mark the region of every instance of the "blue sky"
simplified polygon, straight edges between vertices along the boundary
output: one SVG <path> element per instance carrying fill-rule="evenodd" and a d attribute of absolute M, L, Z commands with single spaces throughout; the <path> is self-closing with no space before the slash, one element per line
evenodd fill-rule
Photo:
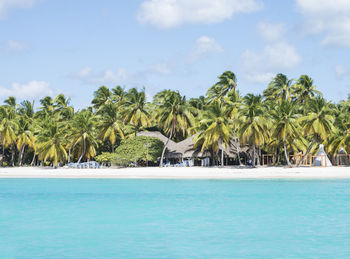
<path fill-rule="evenodd" d="M 340 0 L 180 0 L 139 0 L 135 1 L 107 0 L 92 1 L 44 0 L 0 0 L 0 100 L 4 100 L 10 94 L 20 99 L 39 99 L 46 95 L 65 94 L 71 98 L 73 106 L 80 108 L 89 105 L 95 90 L 101 85 L 145 88 L 149 99 L 158 91 L 165 89 L 175 89 L 189 97 L 196 97 L 204 94 L 222 72 L 232 70 L 237 76 L 240 93 L 260 93 L 276 73 L 282 72 L 295 79 L 304 73 L 312 77 L 316 86 L 322 91 L 327 99 L 338 101 L 346 98 L 350 91 L 350 1 Z"/>

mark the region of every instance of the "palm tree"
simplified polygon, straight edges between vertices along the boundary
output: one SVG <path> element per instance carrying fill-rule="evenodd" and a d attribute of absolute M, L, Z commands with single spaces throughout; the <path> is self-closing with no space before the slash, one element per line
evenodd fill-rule
<path fill-rule="evenodd" d="M 151 124 L 148 112 L 146 108 L 146 98 L 145 89 L 139 92 L 136 88 L 132 88 L 127 92 L 125 100 L 122 107 L 123 109 L 122 116 L 124 123 L 129 123 L 134 127 L 135 137 L 140 128 L 148 127 Z"/>
<path fill-rule="evenodd" d="M 314 143 L 317 142 L 324 141 L 327 137 L 329 135 L 335 130 L 333 125 L 334 119 L 332 112 L 328 103 L 320 96 L 319 96 L 314 99 L 310 99 L 307 108 L 308 114 L 300 118 L 300 120 L 305 135 L 311 137 L 311 142 L 305 154 L 302 158 L 298 165 L 299 166 L 301 165 L 305 158 L 309 153 Z"/>
<path fill-rule="evenodd" d="M 233 72 L 229 71 L 227 71 L 218 77 L 219 81 L 213 86 L 208 90 L 207 95 L 209 102 L 210 103 L 216 101 L 222 101 L 222 98 L 226 96 L 230 93 L 236 91 L 237 84 L 237 80 L 236 76 Z"/>
<path fill-rule="evenodd" d="M 55 113 L 56 113 L 60 116 L 63 121 L 66 121 L 72 119 L 74 115 L 74 108 L 71 106 L 69 106 L 70 100 L 70 98 L 66 98 L 63 94 L 59 94 L 53 101 L 55 104 L 54 103 L 55 109 Z"/>
<path fill-rule="evenodd" d="M 317 90 L 315 84 L 314 86 L 312 78 L 306 75 L 301 75 L 297 81 L 292 87 L 292 94 L 297 103 L 304 104 L 308 102 L 308 100 L 313 98 L 318 95 L 322 94 Z"/>
<path fill-rule="evenodd" d="M 111 92 L 108 87 L 104 86 L 100 86 L 98 90 L 94 92 L 94 97 L 91 103 L 92 103 L 94 108 L 97 110 L 99 110 L 106 104 L 112 103 L 114 100 L 113 101 L 113 96 Z"/>
<path fill-rule="evenodd" d="M 96 149 L 97 143 L 95 135 L 95 117 L 90 110 L 82 110 L 81 112 L 77 113 L 73 119 L 72 124 L 72 137 L 73 141 L 72 144 L 73 148 L 77 146 L 77 150 L 79 157 L 78 162 L 79 164 L 84 157 L 88 158 L 96 156 Z"/>
<path fill-rule="evenodd" d="M 231 92 L 225 99 L 224 103 L 223 104 L 227 113 L 227 117 L 228 115 L 232 122 L 233 137 L 236 144 L 236 152 L 239 165 L 241 165 L 240 153 L 239 128 L 241 124 L 241 118 L 240 120 L 239 110 L 241 109 L 242 103 L 242 98 L 237 90 L 236 92 Z"/>
<path fill-rule="evenodd" d="M 262 102 L 262 96 L 260 95 L 247 94 L 243 99 L 243 104 L 242 108 L 239 113 L 242 120 L 242 123 L 240 129 L 241 142 L 249 144 L 252 148 L 253 156 L 252 154 L 253 166 L 255 166 L 255 159 L 256 147 L 261 145 L 265 142 L 266 138 L 267 122 L 265 113 L 264 108 Z"/>
<path fill-rule="evenodd" d="M 222 103 L 218 101 L 213 101 L 202 114 L 202 118 L 200 122 L 200 128 L 201 132 L 194 138 L 195 146 L 201 146 L 201 151 L 210 149 L 214 152 L 217 153 L 220 147 L 221 151 L 221 167 L 225 166 L 224 165 L 224 151 L 226 147 L 229 143 L 232 136 L 232 122 L 228 116 Z"/>
<path fill-rule="evenodd" d="M 42 123 L 41 128 L 37 141 L 39 157 L 40 160 L 45 162 L 49 160 L 53 161 L 54 166 L 57 168 L 58 162 L 64 162 L 67 158 L 67 153 L 65 149 L 65 136 L 63 130 L 63 125 L 51 119 L 47 119 Z"/>
<path fill-rule="evenodd" d="M 286 100 L 290 101 L 291 88 L 293 81 L 292 79 L 288 79 L 286 75 L 279 73 L 273 79 L 270 83 L 266 90 L 264 90 L 263 96 L 265 97 L 267 101 L 273 101 L 278 100 L 281 102 Z"/>
<path fill-rule="evenodd" d="M 178 92 L 173 91 L 169 90 L 164 90 L 156 95 L 154 98 L 155 112 L 155 120 L 158 124 L 161 129 L 168 135 L 168 139 L 163 149 L 160 162 L 160 166 L 163 167 L 163 162 L 165 151 L 167 147 L 168 143 L 173 136 L 186 136 L 189 130 L 193 125 L 194 118 L 190 110 L 190 107 L 186 101 L 186 98 L 181 96 Z"/>
<path fill-rule="evenodd" d="M 101 131 L 101 135 L 103 140 L 104 141 L 108 139 L 111 145 L 111 152 L 115 152 L 115 144 L 118 136 L 121 139 L 125 138 L 124 137 L 123 126 L 120 116 L 117 109 L 117 105 L 115 104 L 106 104 L 101 111 L 102 115 L 99 122 L 99 127 Z"/>
<path fill-rule="evenodd" d="M 9 146 L 11 146 L 11 163 L 13 167 L 14 165 L 14 159 L 15 151 L 13 147 L 15 146 L 17 129 L 18 129 L 18 126 L 16 118 L 15 105 L 11 105 L 7 106 L 1 106 L 0 109 L 0 119 L 1 117 L 0 126 L 0 130 L 2 149 L 2 159 L 6 158 L 5 157 L 5 149 Z"/>
<path fill-rule="evenodd" d="M 287 138 L 297 138 L 298 134 L 298 126 L 297 121 L 298 115 L 296 112 L 296 107 L 293 103 L 286 101 L 281 102 L 283 103 L 278 103 L 274 108 L 271 113 L 271 117 L 273 121 L 273 131 L 272 135 L 278 140 L 283 140 L 283 146 L 285 158 L 288 166 L 291 166 L 288 155 L 287 148 Z"/>
<path fill-rule="evenodd" d="M 26 146 L 33 147 L 35 140 L 33 132 L 31 129 L 31 122 L 24 117 L 20 117 L 18 121 L 18 125 L 17 140 L 16 140 L 19 153 L 18 162 L 19 166 L 21 166 L 23 162 L 24 151 L 25 151 Z"/>

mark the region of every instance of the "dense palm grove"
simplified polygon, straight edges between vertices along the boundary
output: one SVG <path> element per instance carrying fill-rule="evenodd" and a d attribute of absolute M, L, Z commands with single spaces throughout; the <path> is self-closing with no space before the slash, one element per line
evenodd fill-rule
<path fill-rule="evenodd" d="M 233 141 L 237 141 L 242 146 L 249 146 L 251 151 L 251 159 L 257 164 L 261 163 L 261 152 L 277 155 L 275 163 L 290 164 L 289 155 L 301 153 L 304 158 L 307 154 L 314 153 L 320 143 L 324 144 L 327 152 L 333 156 L 342 147 L 350 153 L 350 97 L 336 104 L 325 100 L 314 84 L 312 79 L 305 75 L 293 80 L 282 74 L 277 74 L 261 95 L 248 94 L 244 97 L 239 93 L 235 74 L 228 70 L 218 77 L 218 82 L 207 90 L 206 95 L 188 100 L 177 91 L 165 90 L 156 94 L 151 102 L 147 102 L 144 89 L 138 90 L 134 88 L 127 90 L 119 86 L 112 89 L 102 86 L 96 92 L 89 108 L 77 111 L 69 104 L 70 100 L 60 94 L 56 98 L 46 97 L 40 100 L 40 107 L 35 111 L 33 102 L 25 101 L 18 104 L 14 97 L 9 97 L 0 108 L 1 160 L 3 166 L 52 164 L 56 166 L 60 163 L 89 161 L 103 152 L 114 152 L 122 139 L 133 137 L 141 130 L 158 130 L 174 141 L 179 141 L 196 133 L 194 140 L 198 148 L 209 151 L 215 156 L 220 156 L 220 150 Z"/>

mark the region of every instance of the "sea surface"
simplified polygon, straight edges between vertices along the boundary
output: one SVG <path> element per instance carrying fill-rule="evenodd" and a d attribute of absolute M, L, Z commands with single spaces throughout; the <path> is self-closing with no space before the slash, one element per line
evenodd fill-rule
<path fill-rule="evenodd" d="M 350 258 L 350 180 L 158 180 L 78 179 L 0 179 L 0 258 L 174 258 Z"/>

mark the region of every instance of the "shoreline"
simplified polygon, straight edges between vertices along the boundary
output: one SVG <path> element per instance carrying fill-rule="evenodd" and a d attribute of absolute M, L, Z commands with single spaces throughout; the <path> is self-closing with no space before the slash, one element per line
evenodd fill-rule
<path fill-rule="evenodd" d="M 350 179 L 350 167 L 303 167 L 295 168 L 273 167 L 246 168 L 232 167 L 219 168 L 215 167 L 206 168 L 200 167 L 174 167 L 160 168 L 156 167 L 140 168 L 129 168 L 115 169 L 111 168 L 99 169 L 62 169 L 64 168 L 55 169 L 24 167 L 18 167 L 14 168 L 0 168 L 0 179 L 19 178 L 35 178 L 70 179 L 74 178 L 79 179 L 215 179 L 219 180 L 240 179 Z"/>

